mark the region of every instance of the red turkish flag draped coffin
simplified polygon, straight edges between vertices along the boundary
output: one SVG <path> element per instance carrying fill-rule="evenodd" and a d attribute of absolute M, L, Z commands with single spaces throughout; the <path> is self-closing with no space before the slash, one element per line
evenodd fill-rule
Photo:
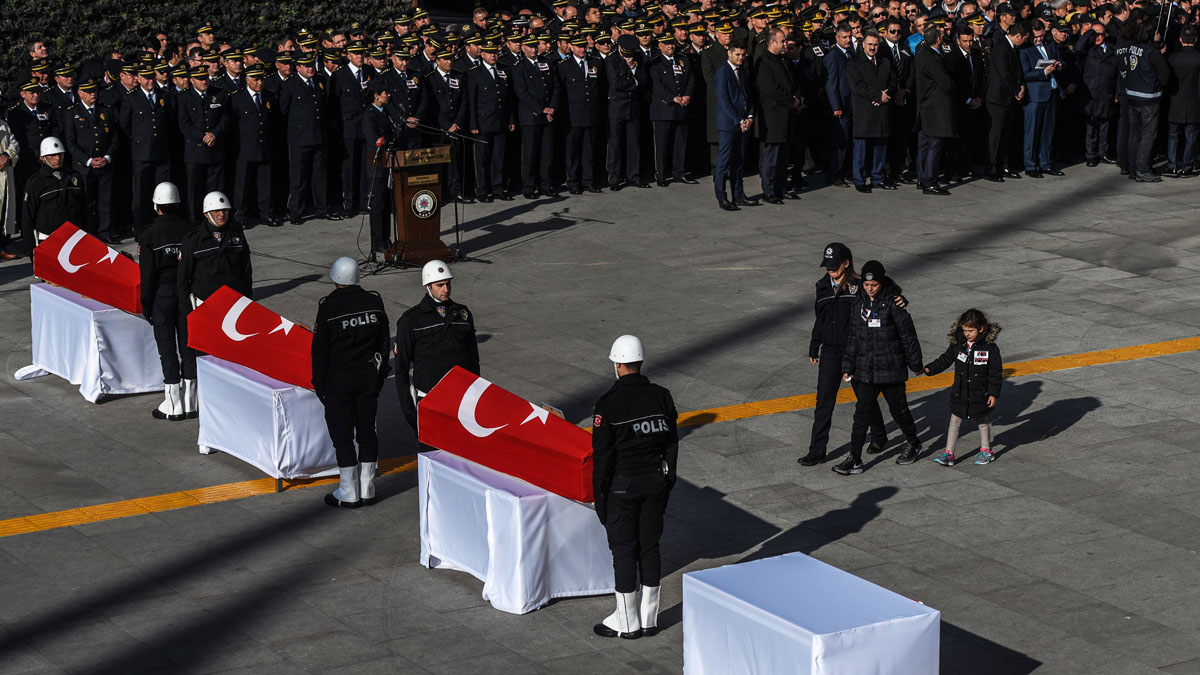
<path fill-rule="evenodd" d="M 569 499 L 585 502 L 593 502 L 591 436 L 582 429 L 460 367 L 454 367 L 420 403 L 418 424 L 420 441 L 528 482 Z"/>
<path fill-rule="evenodd" d="M 268 376 L 296 386 L 312 389 L 312 367 L 311 348 L 313 335 L 310 331 L 279 315 L 224 285 L 188 315 L 188 346 L 213 356 L 245 366 Z"/>
<path fill-rule="evenodd" d="M 138 315 L 142 312 L 140 301 L 140 272 L 138 264 L 93 236 L 86 233 L 68 221 L 59 227 L 52 235 L 37 246 L 34 258 L 34 274 L 40 279 L 63 287 L 116 308 Z"/>

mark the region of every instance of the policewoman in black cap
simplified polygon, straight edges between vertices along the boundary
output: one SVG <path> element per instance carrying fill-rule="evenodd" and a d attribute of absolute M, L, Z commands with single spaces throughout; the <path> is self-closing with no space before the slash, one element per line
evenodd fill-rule
<path fill-rule="evenodd" d="M 375 260 L 376 254 L 386 252 L 391 242 L 387 216 L 390 210 L 392 200 L 388 184 L 390 169 L 376 165 L 396 144 L 397 132 L 405 123 L 392 103 L 387 79 L 379 76 L 367 83 L 365 94 L 367 98 L 366 110 L 363 116 L 361 134 L 373 151 L 363 154 L 364 170 L 371 178 L 369 183 L 368 200 L 370 219 L 371 245 L 370 260 Z"/>

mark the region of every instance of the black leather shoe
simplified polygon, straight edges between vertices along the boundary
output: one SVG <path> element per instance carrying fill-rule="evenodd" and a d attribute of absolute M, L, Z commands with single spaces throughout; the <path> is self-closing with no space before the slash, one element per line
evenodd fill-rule
<path fill-rule="evenodd" d="M 1129 172 L 1127 168 L 1121 166 L 1120 171 L 1120 175 L 1124 176 L 1129 175 Z"/>
<path fill-rule="evenodd" d="M 1063 176 L 1066 174 L 1060 170 L 1051 169 L 1047 169 L 1043 171 L 1044 174 L 1052 176 Z"/>
<path fill-rule="evenodd" d="M 690 176 L 684 176 L 683 178 L 675 179 L 675 181 L 680 182 L 687 184 L 698 184 L 698 181 L 694 178 Z"/>
<path fill-rule="evenodd" d="M 327 213 L 324 219 L 331 221 L 340 221 L 346 219 L 343 215 L 339 213 Z"/>
<path fill-rule="evenodd" d="M 288 219 L 288 223 L 292 225 L 297 225 L 301 224 L 302 220 L 300 218 L 296 217 L 289 217 Z"/>
<path fill-rule="evenodd" d="M 613 192 L 617 192 L 621 190 L 624 186 L 621 184 L 610 184 L 609 186 L 609 190 Z"/>
<path fill-rule="evenodd" d="M 797 191 L 788 191 L 784 196 L 785 199 L 790 200 L 799 200 L 802 198 L 801 194 Z"/>
<path fill-rule="evenodd" d="M 824 455 L 814 455 L 810 453 L 798 459 L 797 462 L 803 466 L 814 466 L 820 463 L 824 463 L 828 458 Z"/>
<path fill-rule="evenodd" d="M 583 190 L 580 188 L 569 188 L 568 192 L 572 195 L 579 195 L 583 193 Z"/>
<path fill-rule="evenodd" d="M 898 186 L 893 182 L 885 182 L 876 187 L 883 190 L 898 190 Z"/>
<path fill-rule="evenodd" d="M 534 192 L 524 192 L 523 194 L 524 198 L 531 200 L 538 198 L 538 193 Z"/>
<path fill-rule="evenodd" d="M 588 192 L 598 194 L 603 192 L 602 188 L 595 186 L 594 186 L 590 188 L 589 187 Z"/>
<path fill-rule="evenodd" d="M 1004 182 L 1004 178 L 999 174 L 991 173 L 985 174 L 985 180 L 992 182 L 998 182 L 996 183 Z"/>
<path fill-rule="evenodd" d="M 719 201 L 720 208 L 726 211 L 740 211 L 739 207 L 735 204 L 731 202 L 725 201 Z"/>
<path fill-rule="evenodd" d="M 635 183 L 635 187 L 645 189 L 649 189 L 652 187 L 650 183 L 642 181 L 644 182 Z"/>
<path fill-rule="evenodd" d="M 667 187 L 669 184 L 669 182 L 664 180 L 657 180 L 656 183 L 658 187 Z"/>
<path fill-rule="evenodd" d="M 740 199 L 736 199 L 735 203 L 740 206 L 756 206 L 760 205 L 759 199 L 742 198 Z"/>
<path fill-rule="evenodd" d="M 467 196 L 461 196 L 457 198 L 457 202 L 464 204 L 471 204 L 475 203 L 475 199 L 471 197 Z"/>
<path fill-rule="evenodd" d="M 493 196 L 489 195 L 485 195 L 477 198 L 477 201 L 481 203 L 491 203 L 494 201 Z"/>
<path fill-rule="evenodd" d="M 1021 179 L 1021 173 L 1006 169 L 1003 172 L 1003 177 L 1008 178 Z"/>
<path fill-rule="evenodd" d="M 828 186 L 838 188 L 847 188 L 851 185 L 843 179 L 837 180 L 832 180 L 828 182 Z"/>
<path fill-rule="evenodd" d="M 596 635 L 603 637 L 620 637 L 624 639 L 637 639 L 641 637 L 642 633 L 642 629 L 628 633 L 619 633 L 609 628 L 602 623 L 595 625 L 593 630 Z"/>
<path fill-rule="evenodd" d="M 1025 170 L 1025 176 L 1032 178 L 1042 178 L 1043 176 L 1040 170 Z"/>
<path fill-rule="evenodd" d="M 1108 156 L 1102 156 L 1100 159 L 1101 162 L 1107 164 L 1116 164 L 1117 160 Z"/>
<path fill-rule="evenodd" d="M 857 185 L 856 183 L 855 188 L 860 193 L 868 194 L 872 192 L 872 187 L 869 185 L 863 184 L 865 185 Z"/>
<path fill-rule="evenodd" d="M 1086 163 L 1086 167 L 1093 168 L 1099 165 L 1099 160 L 1095 159 L 1089 159 Z"/>
<path fill-rule="evenodd" d="M 340 507 L 352 509 L 358 508 L 362 505 L 361 501 L 349 502 L 343 502 L 339 500 L 331 493 L 325 495 L 324 502 L 328 505 L 334 507 Z"/>
<path fill-rule="evenodd" d="M 921 192 L 926 195 L 936 195 L 943 196 L 951 194 L 947 189 L 939 186 L 935 186 L 931 187 L 927 187 Z"/>
<path fill-rule="evenodd" d="M 784 200 L 780 198 L 776 197 L 764 197 L 763 201 L 768 204 L 779 205 L 784 204 Z"/>
<path fill-rule="evenodd" d="M 507 193 L 502 193 L 498 195 L 497 194 L 497 198 L 502 201 L 514 201 L 514 197 Z"/>

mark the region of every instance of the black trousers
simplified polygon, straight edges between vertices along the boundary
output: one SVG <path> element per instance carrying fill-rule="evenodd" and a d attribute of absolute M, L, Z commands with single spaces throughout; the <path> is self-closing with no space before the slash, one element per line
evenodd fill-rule
<path fill-rule="evenodd" d="M 289 182 L 290 194 L 288 202 L 288 214 L 290 218 L 299 220 L 302 216 L 314 213 L 319 217 L 325 217 L 327 210 L 327 198 L 326 153 L 323 145 L 289 147 Z"/>
<path fill-rule="evenodd" d="M 760 155 L 761 161 L 760 176 L 762 188 L 765 197 L 771 197 L 782 198 L 785 192 L 785 185 L 786 169 L 788 161 L 786 144 L 764 143 Z"/>
<path fill-rule="evenodd" d="M 1098 160 L 1109 155 L 1109 148 L 1110 118 L 1106 116 L 1101 117 L 1087 116 L 1085 123 L 1084 149 L 1086 158 L 1090 160 Z"/>
<path fill-rule="evenodd" d="M 139 234 L 153 218 L 153 207 L 151 199 L 154 190 L 158 183 L 168 181 L 170 166 L 168 161 L 148 162 L 142 162 L 134 160 L 132 168 L 133 187 L 132 191 L 134 235 Z"/>
<path fill-rule="evenodd" d="M 223 189 L 223 167 L 220 163 L 214 164 L 207 164 L 185 163 L 187 178 L 188 216 L 198 222 L 203 218 L 201 210 L 204 197 L 210 192 Z"/>
<path fill-rule="evenodd" d="M 663 476 L 659 472 L 632 476 L 615 476 L 609 494 L 607 518 L 605 524 L 610 550 L 612 551 L 616 593 L 630 593 L 637 590 L 639 579 L 644 586 L 658 586 L 661 582 L 661 560 L 659 542 L 663 529 L 663 519 L 670 491 Z"/>
<path fill-rule="evenodd" d="M 164 384 L 177 384 L 182 379 L 196 379 L 196 354 L 194 350 L 187 348 L 187 328 L 186 315 L 181 315 L 177 296 L 174 287 L 160 286 L 157 290 L 151 312 L 151 319 L 156 346 L 159 354 Z"/>
<path fill-rule="evenodd" d="M 1008 160 L 1010 152 L 1009 146 L 1012 141 L 1013 112 L 1014 104 L 1001 105 L 988 102 L 986 106 L 990 124 L 988 132 L 988 149 L 989 171 L 996 173 L 1002 172 Z M 1021 167 L 1008 167 L 1015 171 Z"/>
<path fill-rule="evenodd" d="M 553 125 L 546 124 L 539 126 L 521 126 L 521 157 L 520 161 L 522 182 L 524 193 L 531 193 L 540 188 L 543 193 L 550 193 L 552 185 L 551 169 L 554 153 L 554 140 L 555 134 Z"/>
<path fill-rule="evenodd" d="M 1149 172 L 1151 163 L 1151 156 L 1158 129 L 1160 110 L 1159 102 L 1156 101 L 1149 105 L 1129 105 L 1128 140 L 1128 149 L 1127 154 L 1129 163 L 1128 168 L 1131 173 L 1143 174 Z"/>
<path fill-rule="evenodd" d="M 343 210 L 348 211 L 366 211 L 366 198 L 368 187 L 368 177 L 363 168 L 364 164 L 363 159 L 366 155 L 366 143 L 364 139 L 358 138 L 343 137 L 343 153 L 341 159 L 341 181 Z"/>
<path fill-rule="evenodd" d="M 879 384 L 864 382 L 859 382 L 855 390 L 857 398 L 851 436 L 851 456 L 856 459 L 861 459 L 862 450 L 871 416 L 871 404 L 878 410 L 876 399 L 881 393 L 887 403 L 892 417 L 910 443 L 916 447 L 920 447 L 920 442 L 916 430 L 914 420 L 907 402 L 904 382 L 889 384 Z"/>
<path fill-rule="evenodd" d="M 658 181 L 665 181 L 669 178 L 681 179 L 686 175 L 685 164 L 687 148 L 687 120 L 654 120 L 653 129 L 655 149 L 655 163 Z"/>
<path fill-rule="evenodd" d="M 375 462 L 378 458 L 378 439 L 376 431 L 376 417 L 380 383 L 373 377 L 363 382 L 349 382 L 344 385 L 320 393 L 325 409 L 325 418 L 339 467 L 354 467 L 360 462 Z M 354 446 L 357 439 L 357 452 Z"/>
<path fill-rule="evenodd" d="M 272 170 L 271 162 L 264 162 L 238 161 L 235 166 L 234 203 L 240 214 L 249 215 L 249 198 L 252 191 L 257 203 L 257 214 L 259 218 L 266 219 L 276 217 L 273 199 Z"/>
<path fill-rule="evenodd" d="M 852 119 L 848 111 L 843 111 L 842 118 L 830 117 L 829 130 L 829 143 L 830 151 L 828 159 L 827 174 L 830 181 L 845 180 L 845 167 L 850 155 L 849 150 L 852 144 L 851 134 L 852 130 Z"/>
<path fill-rule="evenodd" d="M 610 185 L 619 185 L 627 180 L 632 184 L 641 183 L 640 166 L 640 125 L 637 119 L 628 120 L 608 119 L 608 147 L 607 164 L 608 180 Z"/>
<path fill-rule="evenodd" d="M 832 416 L 842 381 L 842 352 L 823 348 L 818 364 L 817 400 L 814 410 L 814 416 L 809 453 L 822 458 L 826 455 Z M 868 407 L 868 417 L 871 436 L 881 447 L 886 444 L 887 439 L 885 426 L 877 399 L 873 397 L 864 402 Z M 852 388 L 861 405 L 864 401 L 859 394 L 858 383 L 852 380 Z"/>
<path fill-rule="evenodd" d="M 918 158 L 917 165 L 919 185 L 924 188 L 937 188 L 937 179 L 941 172 L 942 156 L 946 138 L 929 136 L 922 131 L 918 133 Z"/>
<path fill-rule="evenodd" d="M 83 174 L 82 178 L 87 208 L 87 217 L 83 227 L 89 234 L 105 236 L 109 234 L 111 220 L 110 211 L 113 191 L 112 172 L 109 168 L 97 170 L 93 169 Z"/>
<path fill-rule="evenodd" d="M 504 194 L 504 170 L 506 143 L 506 132 L 493 133 L 489 132 L 482 132 L 476 137 L 484 143 L 475 144 L 475 186 L 477 197 Z"/>
<path fill-rule="evenodd" d="M 371 237 L 371 251 L 385 250 L 391 244 L 391 221 L 388 217 L 392 209 L 392 192 L 388 186 L 389 174 L 391 170 L 385 167 L 376 167 L 368 165 L 363 169 L 371 175 L 369 198 L 369 217 Z"/>
<path fill-rule="evenodd" d="M 594 131 L 593 127 L 571 127 L 567 135 L 566 160 L 566 183 L 568 187 L 573 189 L 594 187 L 593 175 Z"/>

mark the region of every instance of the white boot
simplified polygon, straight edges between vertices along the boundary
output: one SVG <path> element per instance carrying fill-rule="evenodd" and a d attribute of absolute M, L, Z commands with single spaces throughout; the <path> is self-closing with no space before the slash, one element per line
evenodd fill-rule
<path fill-rule="evenodd" d="M 358 494 L 364 505 L 368 506 L 376 504 L 375 493 L 375 488 L 373 481 L 376 475 L 377 466 L 377 462 L 363 462 L 359 464 L 360 472 Z"/>
<path fill-rule="evenodd" d="M 165 384 L 164 400 L 152 413 L 153 417 L 161 420 L 180 421 L 185 419 L 183 408 L 182 386 L 180 382 L 171 384 Z"/>
<path fill-rule="evenodd" d="M 616 592 L 616 611 L 594 627 L 594 632 L 603 637 L 620 637 L 626 639 L 638 639 L 641 635 L 641 629 L 637 592 L 625 593 Z"/>
<path fill-rule="evenodd" d="M 327 505 L 334 506 L 341 506 L 347 508 L 357 508 L 362 505 L 359 496 L 359 484 L 360 466 L 356 464 L 352 467 L 339 467 L 340 480 L 338 488 L 332 493 L 325 496 L 324 500 Z"/>
<path fill-rule="evenodd" d="M 643 586 L 641 588 L 640 612 L 639 613 L 643 636 L 653 636 L 658 632 L 657 621 L 659 611 L 661 586 Z"/>
<path fill-rule="evenodd" d="M 187 419 L 194 419 L 198 417 L 198 395 L 197 380 L 193 379 L 184 379 L 182 382 L 182 401 L 183 413 Z"/>

